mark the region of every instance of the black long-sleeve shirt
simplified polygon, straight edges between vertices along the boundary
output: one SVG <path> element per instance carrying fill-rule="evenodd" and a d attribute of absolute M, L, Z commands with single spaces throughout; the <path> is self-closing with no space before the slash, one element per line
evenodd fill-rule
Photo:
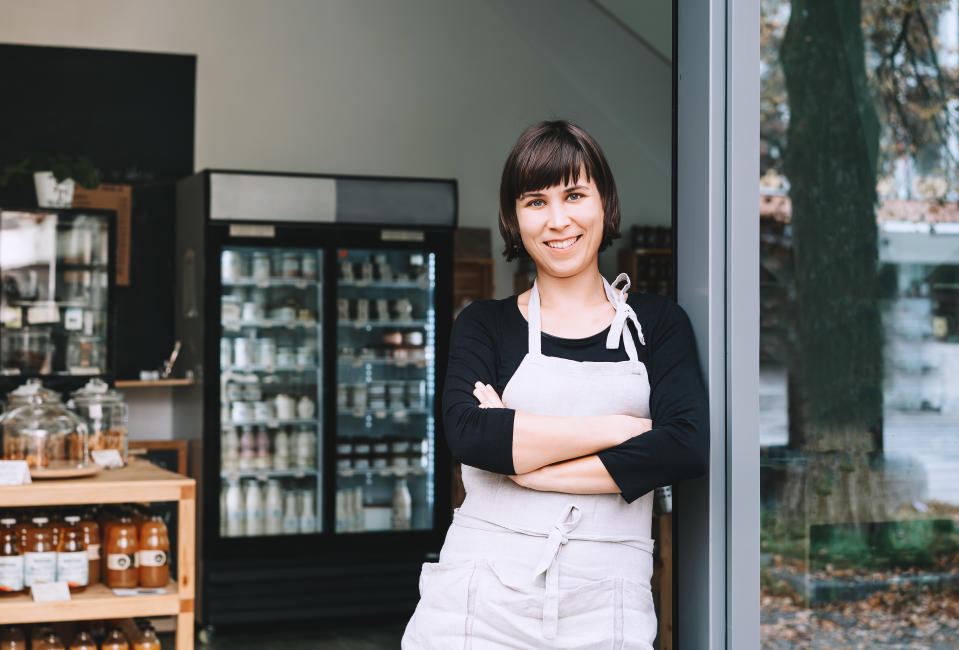
<path fill-rule="evenodd" d="M 687 314 L 674 302 L 657 294 L 630 293 L 627 298 L 642 327 L 646 345 L 637 344 L 639 361 L 645 363 L 650 384 L 649 407 L 654 428 L 617 446 L 600 451 L 598 455 L 628 503 L 653 489 L 705 474 L 708 463 L 708 406 L 692 330 Z M 480 409 L 473 393 L 475 381 L 491 384 L 500 396 L 528 350 L 528 324 L 518 307 L 516 295 L 505 299 L 474 302 L 462 311 L 453 325 L 448 368 L 443 391 L 444 430 L 452 455 L 462 463 L 495 473 L 514 474 L 512 443 L 515 409 Z M 622 341 L 616 351 L 605 348 L 608 329 L 583 339 L 565 339 L 542 333 L 542 354 L 579 361 L 628 361 Z M 626 323 L 631 335 L 635 336 L 632 324 Z"/>

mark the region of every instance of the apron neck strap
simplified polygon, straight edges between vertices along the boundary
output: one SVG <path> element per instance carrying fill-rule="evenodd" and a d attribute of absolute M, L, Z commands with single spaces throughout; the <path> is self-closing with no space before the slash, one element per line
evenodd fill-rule
<path fill-rule="evenodd" d="M 604 288 L 608 299 L 617 311 L 607 337 L 606 348 L 611 349 L 618 349 L 621 340 L 627 352 L 628 358 L 632 361 L 637 361 L 638 355 L 636 347 L 626 325 L 626 321 L 632 321 L 637 331 L 639 342 L 645 345 L 642 329 L 635 313 L 626 301 L 626 292 L 631 284 L 626 274 L 620 274 L 611 286 L 603 277 Z M 534 280 L 530 295 L 528 306 L 528 351 L 532 354 L 541 354 L 541 335 L 542 334 L 540 297 L 536 280 Z M 625 286 L 621 289 L 614 288 L 622 281 Z"/>
<path fill-rule="evenodd" d="M 528 306 L 528 350 L 530 354 L 541 354 L 541 314 L 539 293 L 536 280 L 534 280 L 530 295 Z"/>

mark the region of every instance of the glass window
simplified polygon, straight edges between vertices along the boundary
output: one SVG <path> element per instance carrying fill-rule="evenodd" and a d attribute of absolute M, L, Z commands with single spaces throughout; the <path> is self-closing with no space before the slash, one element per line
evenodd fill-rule
<path fill-rule="evenodd" d="M 959 327 L 959 111 L 959 2 L 950 1 L 761 0 L 760 247 L 761 640 L 764 648 L 819 647 L 957 647 L 959 602 Z"/>

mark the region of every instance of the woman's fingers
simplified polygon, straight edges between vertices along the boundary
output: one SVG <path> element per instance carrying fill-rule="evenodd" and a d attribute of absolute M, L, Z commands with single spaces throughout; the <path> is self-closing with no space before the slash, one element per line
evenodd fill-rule
<path fill-rule="evenodd" d="M 480 408 L 506 408 L 491 385 L 477 381 L 474 386 L 473 395 L 477 398 Z"/>

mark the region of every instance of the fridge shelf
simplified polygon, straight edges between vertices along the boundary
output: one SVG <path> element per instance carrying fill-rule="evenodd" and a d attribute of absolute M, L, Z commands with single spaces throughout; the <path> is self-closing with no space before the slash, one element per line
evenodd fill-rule
<path fill-rule="evenodd" d="M 255 478 L 261 480 L 265 480 L 271 478 L 303 478 L 317 475 L 318 470 L 314 468 L 294 468 L 284 470 L 264 469 L 221 470 L 221 478 L 229 480 L 236 480 L 244 478 Z"/>
<path fill-rule="evenodd" d="M 351 327 L 359 329 L 365 328 L 369 329 L 375 327 L 398 327 L 403 328 L 424 327 L 429 323 L 425 320 L 395 321 L 376 321 L 372 320 L 364 321 L 340 320 L 336 323 L 341 327 Z"/>
<path fill-rule="evenodd" d="M 320 284 L 316 279 L 294 278 L 273 277 L 268 279 L 244 278 L 239 278 L 233 281 L 223 281 L 223 287 L 252 287 L 265 288 L 281 286 L 286 287 L 292 287 L 302 289 L 312 288 L 316 287 Z"/>
<path fill-rule="evenodd" d="M 297 373 L 302 373 L 306 372 L 315 373 L 318 367 L 313 365 L 305 366 L 292 366 L 288 367 L 270 366 L 255 366 L 228 366 L 222 368 L 223 373 L 233 373 L 240 374 L 259 373 L 268 374 L 284 372 Z"/>
<path fill-rule="evenodd" d="M 305 329 L 316 328 L 319 322 L 315 320 L 288 320 L 260 319 L 262 320 L 238 321 L 222 321 L 223 329 L 229 331 L 238 331 L 244 328 L 273 329 L 281 328 L 292 329 L 296 329 L 301 328 Z"/>
<path fill-rule="evenodd" d="M 275 419 L 273 420 L 251 420 L 233 421 L 233 420 L 221 422 L 221 427 L 254 426 L 262 425 L 271 428 L 275 428 L 279 426 L 296 425 L 317 425 L 318 419 Z"/>
<path fill-rule="evenodd" d="M 357 368 L 367 365 L 373 365 L 403 367 L 414 366 L 420 369 L 426 369 L 426 359 L 408 360 L 401 360 L 381 358 L 363 359 L 364 358 L 346 357 L 340 356 L 337 361 L 343 365 L 347 364 Z"/>
<path fill-rule="evenodd" d="M 338 282 L 338 286 L 344 288 L 371 288 L 394 289 L 402 289 L 407 290 L 412 289 L 424 291 L 429 290 L 428 280 L 424 279 L 422 282 L 418 281 L 369 281 L 355 280 L 351 281 L 341 280 Z"/>
<path fill-rule="evenodd" d="M 345 416 L 351 416 L 359 418 L 363 418 L 369 415 L 377 419 L 384 419 L 391 415 L 395 419 L 399 419 L 409 415 L 427 415 L 431 413 L 425 408 L 410 408 L 410 407 L 382 409 L 376 408 L 353 408 L 347 407 L 337 409 L 338 415 Z"/>
<path fill-rule="evenodd" d="M 425 469 L 421 467 L 408 467 L 404 468 L 394 467 L 386 468 L 368 468 L 364 469 L 344 468 L 337 469 L 337 474 L 342 477 L 347 478 L 355 476 L 372 476 L 393 477 L 416 476 L 425 475 Z"/>

